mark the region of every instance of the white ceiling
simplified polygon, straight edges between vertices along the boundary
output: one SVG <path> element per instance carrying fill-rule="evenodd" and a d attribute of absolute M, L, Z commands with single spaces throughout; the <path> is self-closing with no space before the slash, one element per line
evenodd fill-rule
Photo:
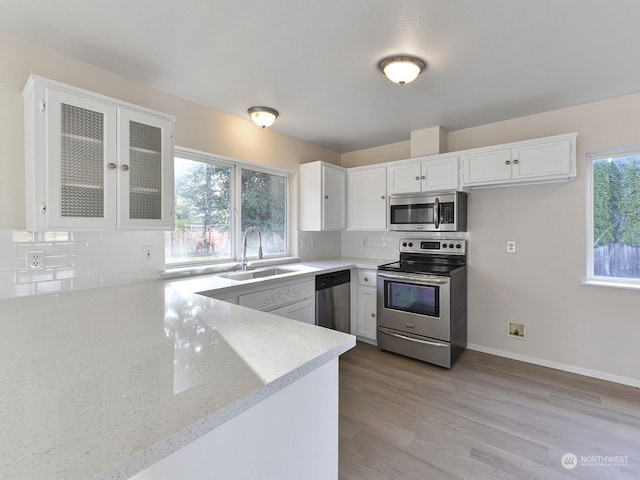
<path fill-rule="evenodd" d="M 0 30 L 179 96 L 246 119 L 246 108 L 263 104 L 278 109 L 281 115 L 271 129 L 341 152 L 408 140 L 411 131 L 439 125 L 454 130 L 640 91 L 640 60 L 639 0 L 125 0 L 0 0 Z M 378 60 L 397 52 L 422 57 L 429 66 L 414 83 L 401 87 L 391 83 L 376 69 Z"/>

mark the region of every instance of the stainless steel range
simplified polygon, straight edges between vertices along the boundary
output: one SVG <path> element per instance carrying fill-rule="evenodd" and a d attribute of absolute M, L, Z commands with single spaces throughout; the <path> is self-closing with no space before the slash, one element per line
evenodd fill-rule
<path fill-rule="evenodd" d="M 466 240 L 456 239 L 425 239 L 409 238 L 400 240 L 400 261 L 379 266 L 377 278 L 378 338 L 379 348 L 438 365 L 449 369 L 467 347 L 467 295 Z"/>

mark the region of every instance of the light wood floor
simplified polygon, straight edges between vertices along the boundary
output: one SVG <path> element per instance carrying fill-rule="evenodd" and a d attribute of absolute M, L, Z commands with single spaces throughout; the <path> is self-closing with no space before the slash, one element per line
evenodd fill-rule
<path fill-rule="evenodd" d="M 386 352 L 359 342 L 357 347 L 342 356 L 340 362 L 340 480 L 419 479 L 640 479 L 640 389 L 629 387 L 467 350 L 450 371 Z M 561 459 L 567 452 L 577 456 L 577 466 L 569 471 L 562 466 Z M 605 455 L 625 457 L 617 460 L 623 465 L 612 466 L 609 459 L 592 458 Z M 606 465 L 594 466 L 588 462 L 604 461 Z"/>

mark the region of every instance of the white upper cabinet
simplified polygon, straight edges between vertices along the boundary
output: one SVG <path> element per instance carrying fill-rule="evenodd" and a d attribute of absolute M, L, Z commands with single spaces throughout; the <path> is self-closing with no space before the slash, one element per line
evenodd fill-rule
<path fill-rule="evenodd" d="M 357 167 L 348 170 L 348 198 L 347 203 L 348 207 L 347 226 L 348 230 L 358 230 L 362 231 L 375 230 L 386 230 L 386 209 L 387 202 L 386 198 L 387 184 L 387 166 L 377 166 L 375 167 Z"/>
<path fill-rule="evenodd" d="M 459 189 L 459 157 L 456 155 L 450 156 L 439 156 L 422 162 L 422 172 L 421 179 L 423 192 L 435 192 L 457 190 Z"/>
<path fill-rule="evenodd" d="M 320 161 L 300 165 L 300 230 L 305 231 L 344 230 L 346 226 L 346 206 L 347 178 L 346 169 Z"/>
<path fill-rule="evenodd" d="M 457 155 L 438 155 L 413 159 L 409 161 L 404 161 L 389 165 L 388 193 L 392 194 L 459 190 L 459 159 Z"/>
<path fill-rule="evenodd" d="M 172 136 L 173 118 L 36 76 L 31 76 L 23 93 L 25 101 L 26 183 L 27 229 L 31 231 L 111 229 L 116 228 L 169 230 L 173 228 L 173 149 Z"/>
<path fill-rule="evenodd" d="M 166 119 L 137 111 L 121 110 L 119 117 L 119 156 L 121 163 L 118 173 L 121 190 L 124 194 L 120 198 L 118 214 L 118 226 L 126 228 L 144 228 L 151 223 L 173 229 L 173 193 L 174 189 L 173 162 L 173 153 L 165 160 L 165 152 L 173 152 L 173 147 L 170 133 L 172 124 Z"/>
<path fill-rule="evenodd" d="M 463 173 L 463 187 L 543 183 L 558 181 L 566 181 L 575 179 L 576 174 L 575 143 L 577 134 L 573 133 L 492 147 L 471 150 L 461 153 Z"/>

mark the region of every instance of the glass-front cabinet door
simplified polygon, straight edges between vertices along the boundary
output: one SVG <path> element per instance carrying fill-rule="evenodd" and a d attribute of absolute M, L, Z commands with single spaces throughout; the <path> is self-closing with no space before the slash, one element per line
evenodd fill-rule
<path fill-rule="evenodd" d="M 167 155 L 171 155 L 171 122 L 166 119 L 142 112 L 123 110 L 119 113 L 118 124 L 120 142 L 119 147 L 118 186 L 121 192 L 118 213 L 118 228 L 150 228 L 173 229 L 173 170 L 167 167 L 172 163 L 166 161 Z"/>
<path fill-rule="evenodd" d="M 116 213 L 116 128 L 117 110 L 115 106 L 89 98 L 53 89 L 47 89 L 45 117 L 46 155 L 48 160 L 44 161 L 46 189 L 45 203 L 42 207 L 46 212 L 48 228 L 107 228 L 115 225 Z"/>
<path fill-rule="evenodd" d="M 44 86 L 41 91 L 35 88 L 27 92 L 28 124 L 27 135 L 33 136 L 26 151 L 26 170 L 29 195 L 28 208 L 34 210 L 27 215 L 27 227 L 32 230 L 104 230 L 116 228 L 155 230 L 173 230 L 173 165 L 172 118 L 146 110 L 96 97 L 53 86 Z"/>

